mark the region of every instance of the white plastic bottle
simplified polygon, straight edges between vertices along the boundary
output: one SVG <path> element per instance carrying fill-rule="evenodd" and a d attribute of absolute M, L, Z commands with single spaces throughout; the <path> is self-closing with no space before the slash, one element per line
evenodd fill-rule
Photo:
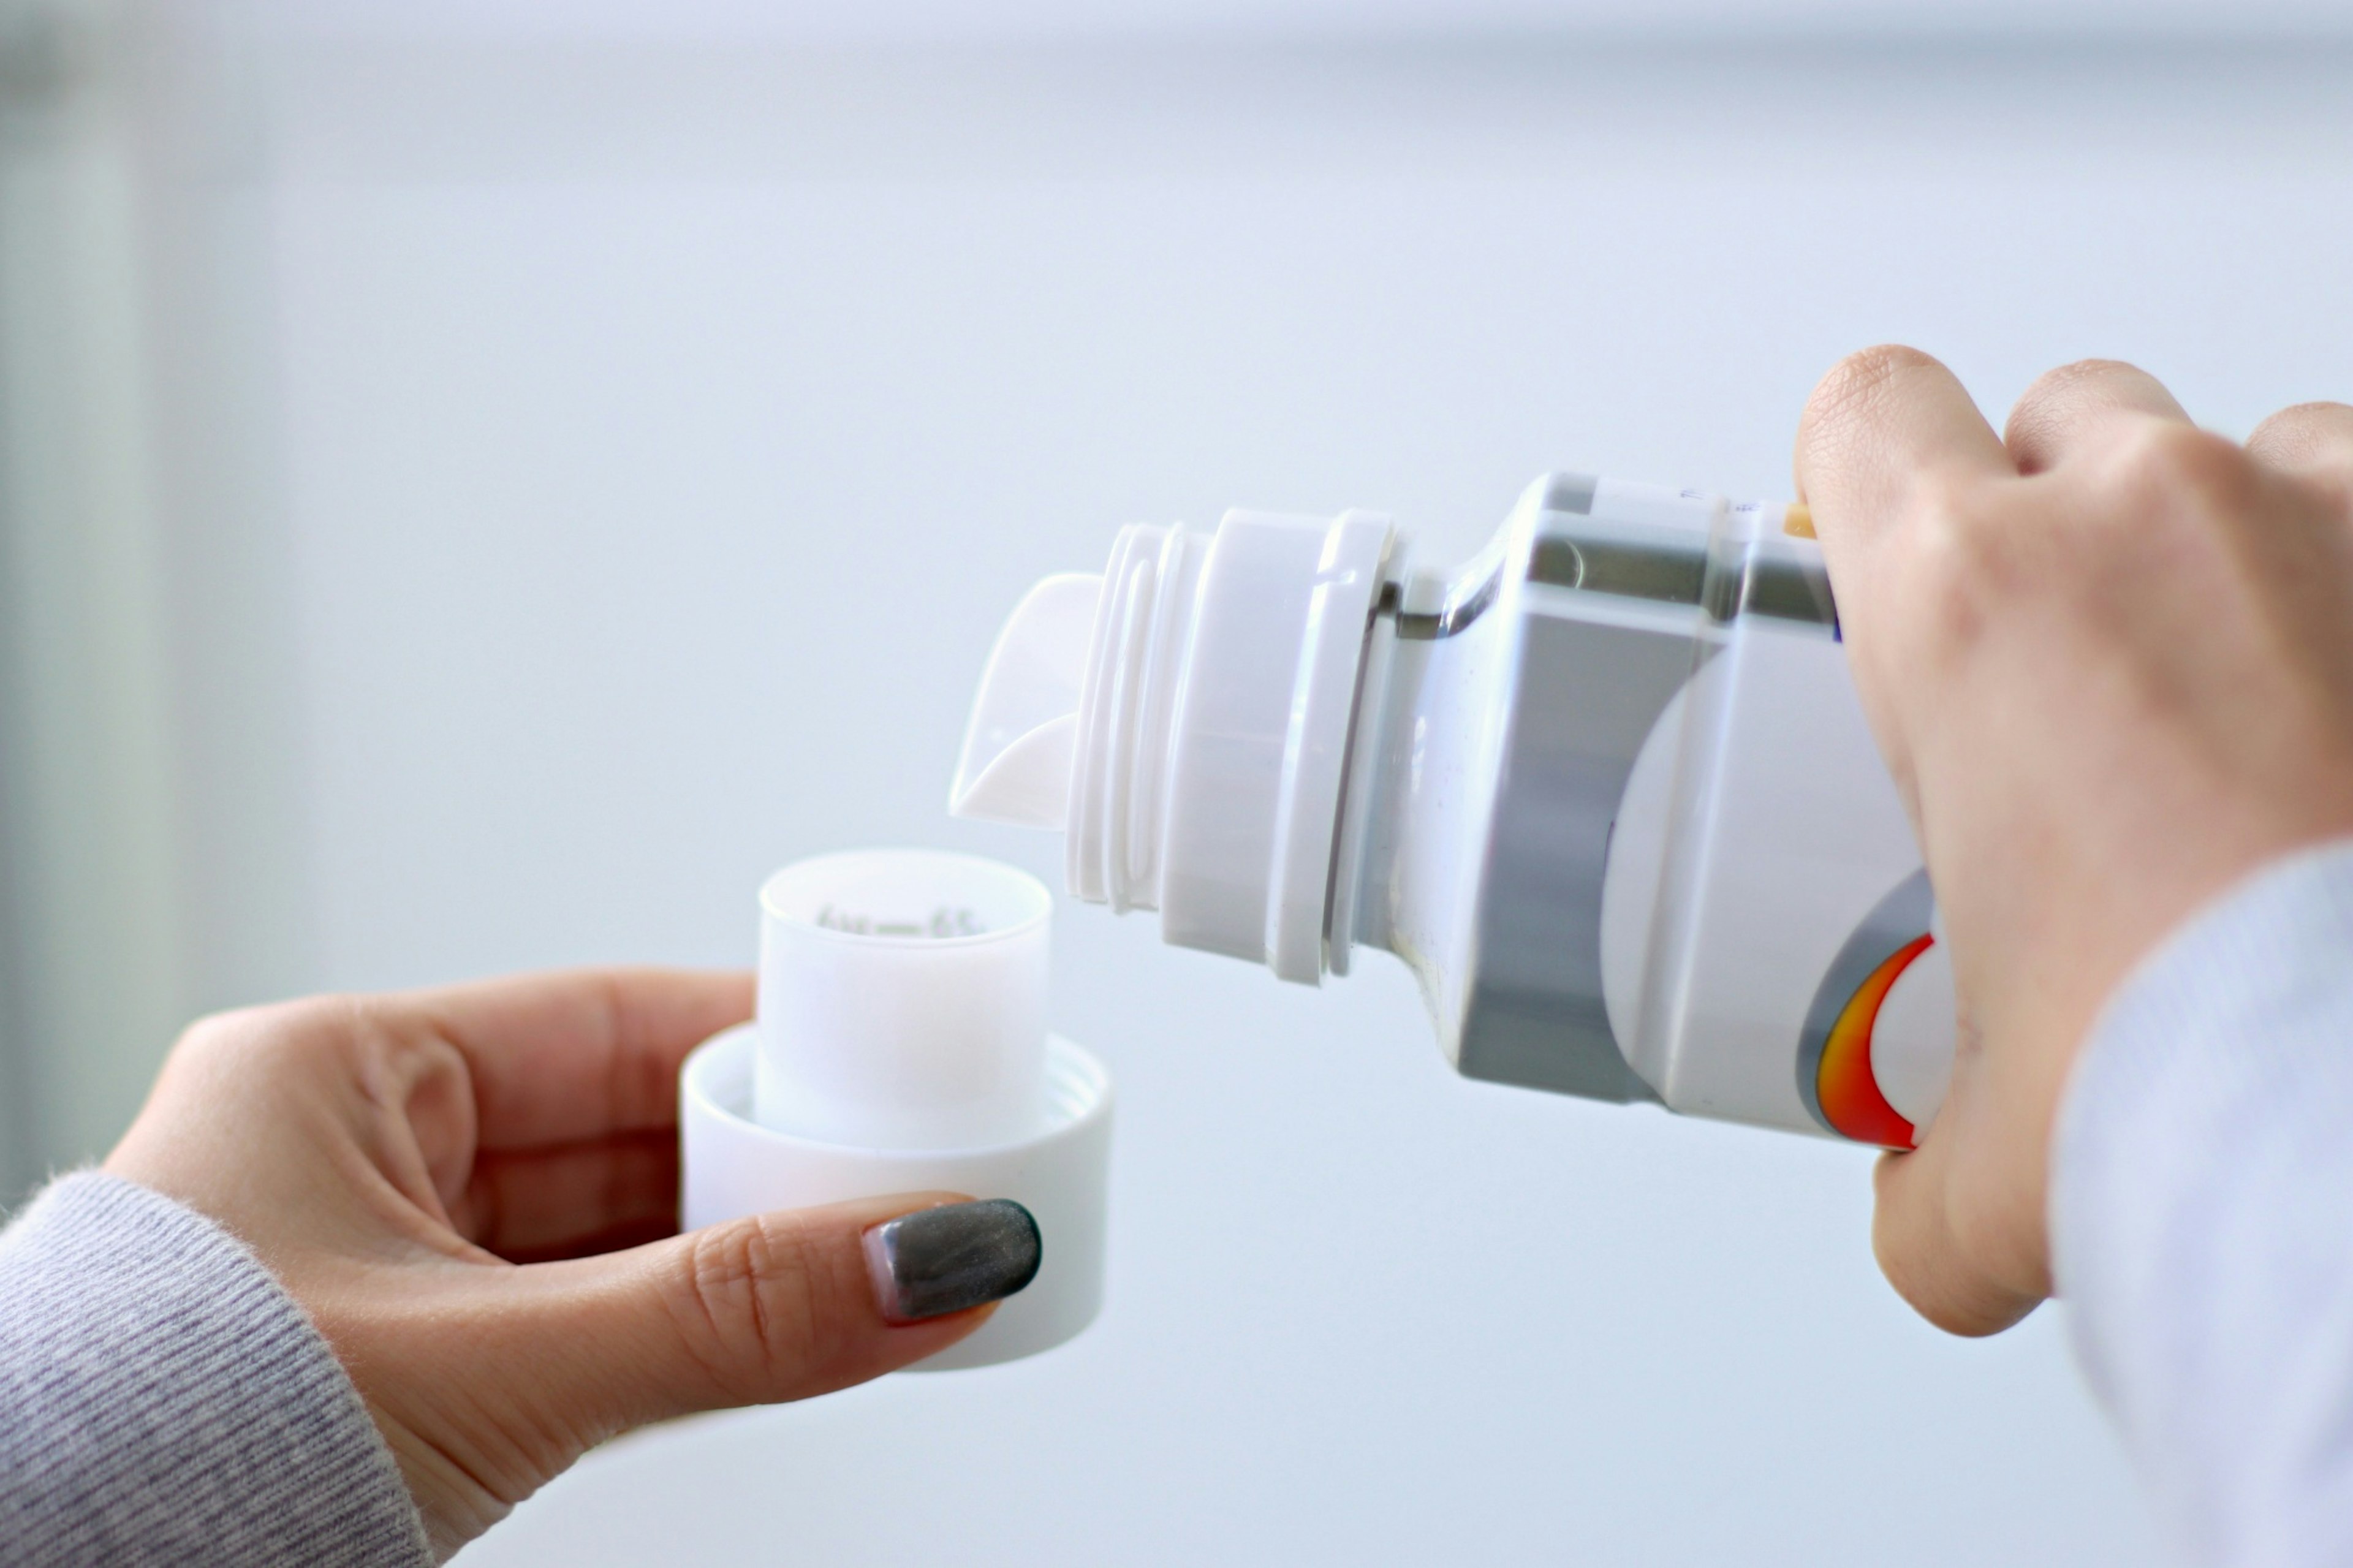
<path fill-rule="evenodd" d="M 1139 524 L 1120 532 L 1104 574 L 1047 578 L 1014 611 L 984 676 L 951 797 L 957 815 L 1064 829 L 1070 892 L 1116 910 L 1158 910 L 1166 941 L 1261 962 L 1293 982 L 1345 973 L 1357 945 L 1391 951 L 1417 973 L 1445 1052 L 1466 1075 L 1617 1101 L 1657 1100 L 1680 1112 L 1907 1147 L 1941 1102 L 1954 1050 L 1953 984 L 1913 836 L 1852 690 L 1821 556 L 1799 510 L 1560 473 L 1531 485 L 1491 545 L 1455 572 L 1418 569 L 1388 518 L 1354 510 L 1331 519 L 1229 511 L 1211 535 Z"/>

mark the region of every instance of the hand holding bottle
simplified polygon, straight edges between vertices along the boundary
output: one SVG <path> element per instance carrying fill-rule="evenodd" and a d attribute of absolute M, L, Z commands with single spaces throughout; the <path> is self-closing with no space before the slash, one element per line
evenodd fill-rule
<path fill-rule="evenodd" d="M 2044 1205 L 2052 1132 L 2071 1065 L 2106 998 L 2139 960 L 2190 913 L 2271 859 L 2353 830 L 2353 406 L 2308 403 L 2272 416 L 2243 446 L 2197 429 L 2162 385 L 2133 366 L 2094 361 L 2051 372 L 2028 391 L 1998 437 L 1946 367 L 1916 351 L 1885 346 L 1852 356 L 1831 372 L 1809 402 L 1797 444 L 1797 481 L 1827 552 L 1856 684 L 1919 836 L 1953 956 L 1960 1012 L 1960 1047 L 1948 1098 L 1915 1152 L 1888 1156 L 1879 1168 L 1875 1247 L 1891 1282 L 1924 1316 L 1957 1333 L 1991 1333 L 2019 1320 L 2052 1289 Z"/>

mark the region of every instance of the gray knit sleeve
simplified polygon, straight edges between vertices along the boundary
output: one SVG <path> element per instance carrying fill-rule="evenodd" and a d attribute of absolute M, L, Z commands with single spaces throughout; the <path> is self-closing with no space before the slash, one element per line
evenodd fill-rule
<path fill-rule="evenodd" d="M 38 1568 L 87 1564 L 334 1564 L 415 1568 L 433 1563 L 419 1521 L 393 1458 L 332 1351 L 301 1310 L 244 1246 L 207 1218 L 151 1191 L 100 1173 L 80 1173 L 52 1184 L 0 1237 L 0 1561 Z"/>

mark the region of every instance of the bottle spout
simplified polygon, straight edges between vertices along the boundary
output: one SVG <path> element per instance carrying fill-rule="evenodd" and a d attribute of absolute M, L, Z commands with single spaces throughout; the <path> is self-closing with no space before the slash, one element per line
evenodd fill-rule
<path fill-rule="evenodd" d="M 1133 524 L 1120 531 L 1103 574 L 1050 576 L 1029 591 L 1000 634 L 981 682 L 948 803 L 955 816 L 1062 831 L 1067 889 L 1082 902 L 1157 910 L 1168 942 L 1269 962 L 1282 978 L 1315 981 L 1324 971 L 1344 779 L 1374 615 L 1396 535 L 1388 519 L 1353 510 L 1330 519 L 1236 510 L 1206 540 L 1174 525 Z"/>
<path fill-rule="evenodd" d="M 1099 574 L 1060 574 L 1040 580 L 1023 598 L 999 635 L 982 678 L 950 793 L 949 812 L 958 817 L 1052 829 L 1062 829 L 1068 817 L 1082 690 L 1104 580 Z"/>

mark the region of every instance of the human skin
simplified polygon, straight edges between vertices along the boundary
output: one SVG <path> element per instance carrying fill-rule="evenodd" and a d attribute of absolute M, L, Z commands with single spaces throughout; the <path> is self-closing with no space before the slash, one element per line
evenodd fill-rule
<path fill-rule="evenodd" d="M 2176 925 L 2253 871 L 2294 850 L 2353 833 L 2353 407 L 2306 403 L 2271 416 L 2242 445 L 2196 427 L 2156 378 L 2122 363 L 2088 361 L 2048 373 L 2025 394 L 1998 437 L 1944 365 L 1911 348 L 1880 347 L 1848 358 L 1825 378 L 1806 407 L 1796 450 L 1797 482 L 1825 550 L 1862 703 L 1911 816 L 1936 894 L 1959 996 L 1959 1042 L 1951 1090 L 1915 1152 L 1887 1155 L 1876 1169 L 1875 1252 L 1892 1285 L 1928 1320 L 1957 1334 L 1994 1333 L 2022 1317 L 2052 1290 L 2046 1214 L 2052 1136 L 2070 1070 L 2107 996 Z"/>
<path fill-rule="evenodd" d="M 209 1215 L 246 1242 L 314 1320 L 345 1368 L 399 1464 L 436 1552 L 445 1558 L 598 1442 L 632 1426 L 698 1410 L 804 1398 L 861 1382 L 938 1351 L 979 1327 L 991 1307 L 897 1326 L 883 1321 L 860 1241 L 871 1226 L 959 1194 L 921 1194 L 755 1216 L 677 1236 L 677 1072 L 694 1045 L 752 1014 L 751 976 L 638 969 L 557 973 L 396 994 L 321 997 L 222 1015 L 195 1025 L 173 1051 L 144 1109 L 104 1167 Z"/>

